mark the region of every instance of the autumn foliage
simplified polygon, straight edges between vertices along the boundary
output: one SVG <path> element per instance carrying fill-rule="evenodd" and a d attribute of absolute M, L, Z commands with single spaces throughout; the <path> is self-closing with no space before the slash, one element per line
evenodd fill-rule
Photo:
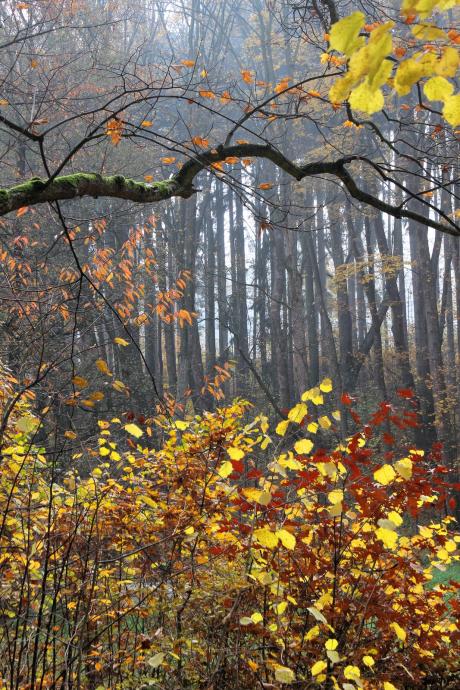
<path fill-rule="evenodd" d="M 39 446 L 40 428 L 25 397 L 11 407 L 16 381 L 3 373 L 2 406 L 8 415 L 0 481 L 1 522 L 0 663 L 4 688 L 126 688 L 130 687 L 189 688 L 323 687 L 396 689 L 447 686 L 459 671 L 458 584 L 438 577 L 458 561 L 459 536 L 446 510 L 450 489 L 436 455 L 398 446 L 389 429 L 403 430 L 413 419 L 384 404 L 351 438 L 339 441 L 329 379 L 306 395 L 272 434 L 265 416 L 254 416 L 244 400 L 189 421 L 159 416 L 142 424 L 118 419 L 99 421 L 99 436 L 85 448 L 71 437 L 74 470 L 62 471 L 59 458 Z"/>

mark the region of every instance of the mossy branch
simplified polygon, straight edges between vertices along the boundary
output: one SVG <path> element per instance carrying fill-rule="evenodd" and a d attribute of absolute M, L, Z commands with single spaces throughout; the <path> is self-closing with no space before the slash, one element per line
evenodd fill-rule
<path fill-rule="evenodd" d="M 424 225 L 455 236 L 460 236 L 460 227 L 436 208 L 443 222 L 430 218 L 429 211 L 431 205 L 422 198 L 416 197 L 428 207 L 426 216 L 408 209 L 403 205 L 394 206 L 360 189 L 348 168 L 349 163 L 358 162 L 367 164 L 379 171 L 376 164 L 361 156 L 347 156 L 334 161 L 320 161 L 299 165 L 286 158 L 281 152 L 269 145 L 248 144 L 222 146 L 200 153 L 189 159 L 176 174 L 166 180 L 149 184 L 132 180 L 121 175 L 107 176 L 96 173 L 83 172 L 46 179 L 34 178 L 24 183 L 0 191 L 0 216 L 5 215 L 22 207 L 81 197 L 112 197 L 144 204 L 155 203 L 174 197 L 188 198 L 197 191 L 194 187 L 194 179 L 201 171 L 210 167 L 214 163 L 224 162 L 226 158 L 263 158 L 269 160 L 292 177 L 299 181 L 307 177 L 328 174 L 339 179 L 352 197 L 365 204 L 397 218 L 414 220 Z"/>

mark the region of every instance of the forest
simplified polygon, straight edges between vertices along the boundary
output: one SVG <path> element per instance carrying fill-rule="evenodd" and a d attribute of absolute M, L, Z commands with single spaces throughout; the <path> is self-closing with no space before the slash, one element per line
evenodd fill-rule
<path fill-rule="evenodd" d="M 460 0 L 1 0 L 0 19 L 0 690 L 457 690 L 460 683 Z"/>

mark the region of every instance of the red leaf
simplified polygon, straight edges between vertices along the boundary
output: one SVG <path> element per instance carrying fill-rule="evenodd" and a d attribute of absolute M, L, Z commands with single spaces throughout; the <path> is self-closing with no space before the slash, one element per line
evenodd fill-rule
<path fill-rule="evenodd" d="M 395 441 L 395 437 L 387 432 L 384 432 L 383 437 L 384 442 L 388 445 L 390 446 L 394 445 Z"/>
<path fill-rule="evenodd" d="M 407 388 L 408 389 L 398 389 L 397 392 L 398 396 L 402 398 L 410 399 L 414 397 L 414 393 L 411 389 Z"/>
<path fill-rule="evenodd" d="M 241 460 L 231 460 L 234 472 L 242 473 L 244 470 L 244 462 Z"/>

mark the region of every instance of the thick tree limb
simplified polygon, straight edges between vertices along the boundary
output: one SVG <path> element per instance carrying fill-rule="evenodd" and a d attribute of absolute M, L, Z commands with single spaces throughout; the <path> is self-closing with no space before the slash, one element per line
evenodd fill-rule
<path fill-rule="evenodd" d="M 285 157 L 281 152 L 269 145 L 249 144 L 222 146 L 201 153 L 197 153 L 185 163 L 177 173 L 167 180 L 151 184 L 141 183 L 120 175 L 106 176 L 95 173 L 78 173 L 46 179 L 34 178 L 27 182 L 0 191 L 0 216 L 27 206 L 32 206 L 43 203 L 88 196 L 93 197 L 111 197 L 124 199 L 139 203 L 154 203 L 174 197 L 188 198 L 197 191 L 193 184 L 196 176 L 203 170 L 230 157 L 246 158 L 250 157 L 267 159 L 298 181 L 308 177 L 329 174 L 339 179 L 353 198 L 396 218 L 414 220 L 424 225 L 457 237 L 460 236 L 460 227 L 448 218 L 442 222 L 403 207 L 391 205 L 360 189 L 347 167 L 353 160 L 370 164 L 375 169 L 379 167 L 364 157 L 351 155 L 332 161 L 320 161 L 299 165 Z"/>

